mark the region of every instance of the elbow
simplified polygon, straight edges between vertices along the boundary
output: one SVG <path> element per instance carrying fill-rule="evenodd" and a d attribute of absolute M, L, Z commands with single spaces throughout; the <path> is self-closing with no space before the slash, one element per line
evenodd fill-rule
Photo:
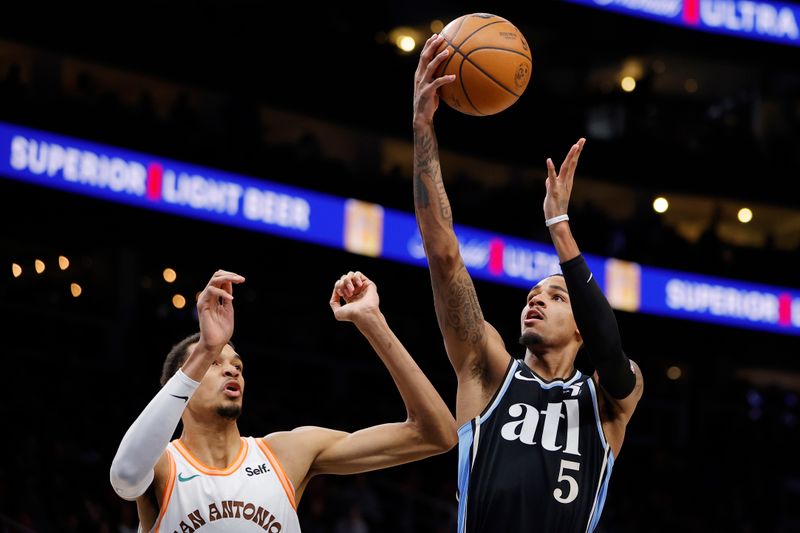
<path fill-rule="evenodd" d="M 110 474 L 110 481 L 112 486 L 117 494 L 124 499 L 129 500 L 134 500 L 143 494 L 151 481 L 147 475 L 143 475 L 138 469 L 130 465 L 125 464 L 115 458 L 111 465 Z"/>
<path fill-rule="evenodd" d="M 453 420 L 452 430 L 445 433 L 440 443 L 441 449 L 441 453 L 447 452 L 455 448 L 459 441 L 456 426 Z"/>
<path fill-rule="evenodd" d="M 445 272 L 449 272 L 455 270 L 461 262 L 460 250 L 457 241 L 453 243 L 445 243 L 433 245 L 426 243 L 425 250 L 428 261 L 432 268 L 436 268 Z"/>
<path fill-rule="evenodd" d="M 445 453 L 453 449 L 458 443 L 458 435 L 455 420 L 451 417 L 449 421 L 430 428 L 421 430 L 421 437 L 427 447 L 431 449 L 433 454 L 438 454 Z"/>

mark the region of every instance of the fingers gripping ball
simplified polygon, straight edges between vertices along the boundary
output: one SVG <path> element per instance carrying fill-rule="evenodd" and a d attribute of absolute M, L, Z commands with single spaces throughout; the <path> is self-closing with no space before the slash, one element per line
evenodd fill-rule
<path fill-rule="evenodd" d="M 437 77 L 452 74 L 456 74 L 456 80 L 441 87 L 440 96 L 451 107 L 466 114 L 478 116 L 497 114 L 512 105 L 525 91 L 532 73 L 532 54 L 527 42 L 521 32 L 505 18 L 490 14 L 476 13 L 462 16 L 450 22 L 440 33 L 445 38 L 436 53 L 440 53 L 446 47 L 449 54 L 436 73 Z"/>

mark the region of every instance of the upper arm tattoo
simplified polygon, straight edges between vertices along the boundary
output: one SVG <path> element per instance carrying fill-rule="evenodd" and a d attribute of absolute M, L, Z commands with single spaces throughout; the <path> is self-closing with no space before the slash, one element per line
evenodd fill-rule
<path fill-rule="evenodd" d="M 473 345 L 481 343 L 485 334 L 484 320 L 472 279 L 462 262 L 456 274 L 446 283 L 441 284 L 437 300 L 437 306 L 440 312 L 436 314 L 443 332 L 447 330 L 452 330 L 460 341 Z"/>

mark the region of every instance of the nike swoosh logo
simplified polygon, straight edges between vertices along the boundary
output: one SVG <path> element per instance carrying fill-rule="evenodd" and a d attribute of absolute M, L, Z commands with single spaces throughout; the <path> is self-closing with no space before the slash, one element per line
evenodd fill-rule
<path fill-rule="evenodd" d="M 590 275 L 586 282 L 588 284 L 591 280 L 593 276 L 593 273 L 591 272 L 590 271 Z"/>
<path fill-rule="evenodd" d="M 522 380 L 529 381 L 538 381 L 534 378 L 528 377 L 524 375 L 523 375 L 521 370 L 520 370 L 515 373 L 515 378 Z"/>
<path fill-rule="evenodd" d="M 182 473 L 179 473 L 178 478 L 178 479 L 180 482 L 184 482 L 189 481 L 199 476 L 201 474 L 197 474 L 187 477 L 183 477 Z"/>
<path fill-rule="evenodd" d="M 184 400 L 184 402 L 187 402 L 188 400 L 188 396 L 179 396 L 171 394 L 169 395 L 172 396 L 176 398 Z"/>

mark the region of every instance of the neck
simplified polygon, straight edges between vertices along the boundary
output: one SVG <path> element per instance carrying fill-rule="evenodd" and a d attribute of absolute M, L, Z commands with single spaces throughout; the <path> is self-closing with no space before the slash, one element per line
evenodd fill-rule
<path fill-rule="evenodd" d="M 525 356 L 525 363 L 539 375 L 547 381 L 551 381 L 555 379 L 567 379 L 574 371 L 575 352 L 568 349 L 554 350 L 556 349 L 536 349 L 535 351 L 528 347 Z"/>
<path fill-rule="evenodd" d="M 236 421 L 222 418 L 215 414 L 212 420 L 204 420 L 200 422 L 188 412 L 183 418 L 184 428 L 180 438 L 182 442 L 196 458 L 209 467 L 222 469 L 230 465 L 239 453 L 241 445 L 240 435 Z"/>

